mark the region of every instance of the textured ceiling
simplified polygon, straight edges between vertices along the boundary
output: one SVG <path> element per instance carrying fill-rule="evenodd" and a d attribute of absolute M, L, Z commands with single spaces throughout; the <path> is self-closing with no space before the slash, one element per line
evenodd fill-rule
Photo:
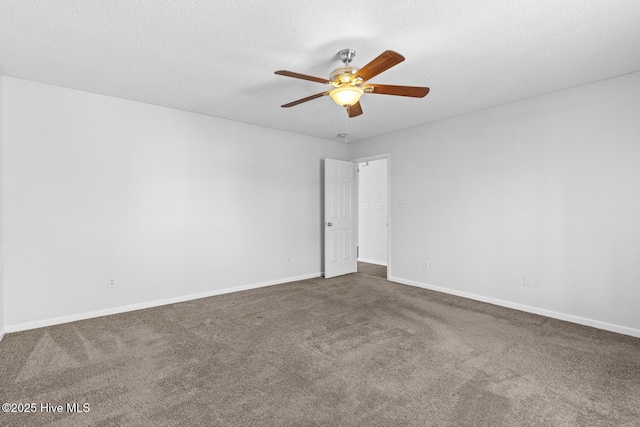
<path fill-rule="evenodd" d="M 195 112 L 330 139 L 346 131 L 352 141 L 640 70 L 640 0 L 461 0 L 353 1 L 231 0 L 222 1 L 114 0 L 94 1 L 72 0 L 0 0 L 0 74 Z M 364 115 L 347 120 L 345 111 L 326 96 L 285 110 L 279 105 L 326 90 L 322 84 L 275 75 L 273 71 L 283 69 L 325 78 L 340 64 L 336 53 L 345 47 L 357 50 L 353 65 L 361 67 L 388 48 L 404 55 L 407 60 L 370 81 L 384 84 L 430 86 L 431 92 L 423 99 L 367 94 L 361 99 Z"/>

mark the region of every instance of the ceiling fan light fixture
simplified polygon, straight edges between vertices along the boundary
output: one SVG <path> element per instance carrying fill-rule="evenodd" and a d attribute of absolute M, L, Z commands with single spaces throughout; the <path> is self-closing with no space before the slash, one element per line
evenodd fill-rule
<path fill-rule="evenodd" d="M 344 107 L 348 107 L 353 105 L 357 103 L 364 92 L 362 88 L 354 86 L 342 86 L 334 89 L 329 92 L 330 97 L 339 105 Z"/>
<path fill-rule="evenodd" d="M 355 54 L 355 50 L 345 49 L 339 52 L 339 56 L 344 65 L 332 71 L 328 80 L 323 78 L 316 77 L 284 70 L 275 71 L 275 74 L 311 81 L 328 85 L 331 89 L 282 105 L 281 108 L 287 108 L 318 98 L 329 95 L 337 105 L 344 107 L 349 118 L 358 117 L 364 113 L 359 101 L 362 95 L 367 93 L 422 98 L 429 93 L 429 87 L 405 86 L 374 84 L 366 84 L 369 80 L 405 60 L 405 58 L 397 52 L 387 50 L 361 68 L 349 66 Z"/>

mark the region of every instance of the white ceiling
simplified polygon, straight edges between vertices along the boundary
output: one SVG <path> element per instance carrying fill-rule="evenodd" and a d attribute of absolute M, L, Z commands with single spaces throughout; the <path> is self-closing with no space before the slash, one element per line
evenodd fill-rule
<path fill-rule="evenodd" d="M 241 0 L 103 0 L 0 0 L 0 74 L 154 104 L 329 139 L 346 130 L 352 141 L 640 70 L 640 0 L 407 0 L 395 2 L 376 0 L 361 1 Z M 279 105 L 326 90 L 322 84 L 275 75 L 274 71 L 283 69 L 326 78 L 340 64 L 336 53 L 345 47 L 357 50 L 353 65 L 361 67 L 386 49 L 396 50 L 407 60 L 370 81 L 384 84 L 430 86 L 431 92 L 423 99 L 367 94 L 360 100 L 365 114 L 348 120 L 345 111 L 326 96 L 285 110 Z"/>

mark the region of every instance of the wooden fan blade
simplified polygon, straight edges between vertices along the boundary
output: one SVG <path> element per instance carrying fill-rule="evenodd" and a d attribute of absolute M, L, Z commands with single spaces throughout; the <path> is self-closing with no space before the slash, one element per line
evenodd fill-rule
<path fill-rule="evenodd" d="M 330 81 L 326 79 L 321 78 L 307 75 L 293 72 L 285 70 L 278 70 L 280 71 L 275 71 L 275 74 L 291 77 L 301 79 L 312 81 L 325 84 L 330 83 Z"/>
<path fill-rule="evenodd" d="M 372 91 L 366 93 L 381 94 L 414 97 L 422 98 L 428 94 L 430 89 L 427 87 L 401 86 L 389 85 L 376 84 L 373 84 L 365 86 L 365 90 L 368 88 L 372 89 Z"/>
<path fill-rule="evenodd" d="M 323 96 L 328 95 L 329 91 L 325 91 L 327 92 L 324 92 L 313 95 L 285 104 L 281 106 L 283 108 L 287 108 L 292 107 L 297 105 L 314 99 L 319 98 Z"/>
<path fill-rule="evenodd" d="M 356 74 L 356 76 L 361 77 L 365 81 L 370 79 L 392 67 L 405 60 L 405 58 L 396 52 L 389 50 L 387 50 L 359 70 Z"/>
<path fill-rule="evenodd" d="M 363 113 L 360 102 L 357 102 L 357 103 L 347 108 L 347 111 L 350 118 L 358 116 L 362 114 Z"/>

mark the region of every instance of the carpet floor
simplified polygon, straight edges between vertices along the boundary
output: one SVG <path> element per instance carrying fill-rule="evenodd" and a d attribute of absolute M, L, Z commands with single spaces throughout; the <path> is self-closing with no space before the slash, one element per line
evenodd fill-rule
<path fill-rule="evenodd" d="M 640 339 L 629 337 L 374 278 L 359 273 L 331 279 L 314 279 L 9 334 L 0 343 L 0 400 L 23 405 L 20 413 L 0 413 L 1 426 L 496 426 L 640 426 Z M 24 413 L 25 405 L 33 403 L 35 411 Z"/>
<path fill-rule="evenodd" d="M 385 266 L 368 263 L 358 261 L 357 266 L 357 273 L 372 277 L 376 277 L 386 279 L 387 277 L 387 267 Z"/>

